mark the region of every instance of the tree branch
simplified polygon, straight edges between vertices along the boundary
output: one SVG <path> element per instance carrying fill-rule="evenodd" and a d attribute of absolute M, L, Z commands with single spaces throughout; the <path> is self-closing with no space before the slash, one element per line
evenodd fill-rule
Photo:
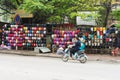
<path fill-rule="evenodd" d="M 3 8 L 6 7 L 8 8 L 6 9 L 17 9 L 16 5 L 11 2 L 8 0 L 9 1 L 4 0 L 4 2 L 2 2 L 0 6 L 2 6 Z M 4 6 L 5 7 L 3 7 L 3 6 Z"/>
<path fill-rule="evenodd" d="M 18 1 L 20 0 L 16 0 L 17 5 L 21 6 L 19 5 L 23 4 L 24 0 Z"/>
<path fill-rule="evenodd" d="M 17 0 L 16 1 L 19 6 L 20 4 L 21 3 Z"/>
<path fill-rule="evenodd" d="M 0 14 L 1 15 L 3 15 L 7 13 L 5 12 L 1 13 Z"/>
<path fill-rule="evenodd" d="M 12 14 L 10 11 L 4 8 L 3 9 L 0 5 L 0 9 L 1 9 L 8 13 Z"/>

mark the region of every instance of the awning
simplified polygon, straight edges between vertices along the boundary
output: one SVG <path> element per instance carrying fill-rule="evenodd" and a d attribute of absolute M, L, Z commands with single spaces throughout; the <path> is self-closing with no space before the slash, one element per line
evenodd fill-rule
<path fill-rule="evenodd" d="M 16 10 L 14 15 L 13 13 L 11 16 L 11 18 L 14 18 L 18 13 L 20 17 L 23 18 L 32 18 L 33 16 L 34 15 L 30 13 L 25 11 L 26 10 Z"/>

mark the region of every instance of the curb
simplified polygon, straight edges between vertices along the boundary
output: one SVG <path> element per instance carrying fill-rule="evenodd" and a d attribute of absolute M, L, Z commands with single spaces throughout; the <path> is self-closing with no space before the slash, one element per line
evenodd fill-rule
<path fill-rule="evenodd" d="M 20 52 L 18 51 L 15 52 L 15 51 L 8 50 L 4 51 L 4 50 L 0 50 L 0 54 L 11 54 L 25 56 L 33 56 L 40 57 L 44 57 L 57 58 L 61 58 L 61 55 L 52 55 L 54 54 L 50 55 L 52 53 L 42 53 L 42 54 L 31 51 L 28 51 L 28 53 L 25 53 L 25 51 Z M 120 63 L 120 60 L 111 60 L 113 59 L 108 60 L 104 60 L 97 58 L 99 59 L 89 59 L 88 57 L 88 61 L 100 61 L 105 62 L 116 63 Z"/>
<path fill-rule="evenodd" d="M 35 56 L 37 54 L 30 54 L 32 53 L 28 54 L 21 52 L 10 51 L 12 50 L 9 51 L 9 50 L 4 51 L 0 50 L 0 53 L 3 54 L 12 54 L 17 55 L 30 56 Z"/>

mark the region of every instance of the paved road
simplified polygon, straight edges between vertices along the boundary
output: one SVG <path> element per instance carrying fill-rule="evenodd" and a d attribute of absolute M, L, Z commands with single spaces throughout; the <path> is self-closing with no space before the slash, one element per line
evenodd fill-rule
<path fill-rule="evenodd" d="M 65 63 L 61 59 L 55 58 L 49 58 L 28 56 L 10 55 L 4 54 L 0 54 L 0 80 L 120 80 L 120 76 L 119 78 L 120 72 L 120 64 L 116 63 L 109 63 L 98 61 L 95 62 L 91 61 L 86 62 L 88 63 L 82 64 L 76 61 L 69 61 Z"/>

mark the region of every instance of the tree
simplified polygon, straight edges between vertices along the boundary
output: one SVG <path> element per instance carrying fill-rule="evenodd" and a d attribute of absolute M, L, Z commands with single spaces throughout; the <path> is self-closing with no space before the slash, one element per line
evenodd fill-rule
<path fill-rule="evenodd" d="M 64 22 L 64 18 L 67 17 L 69 21 L 70 22 L 74 22 L 75 24 L 74 20 L 75 21 L 76 16 L 87 17 L 81 14 L 78 14 L 78 11 L 94 11 L 98 10 L 98 7 L 95 6 L 96 3 L 99 3 L 100 0 L 7 0 L 8 1 L 7 4 L 9 3 L 11 5 L 7 5 L 5 4 L 6 0 L 2 0 L 0 1 L 3 3 L 2 6 L 4 3 L 5 8 L 5 12 L 8 11 L 10 12 L 7 13 L 12 13 L 9 10 L 16 9 L 23 9 L 29 12 L 33 13 L 34 16 L 33 21 L 35 23 L 40 23 L 51 22 L 62 23 Z"/>
<path fill-rule="evenodd" d="M 50 13 L 54 13 L 53 12 L 54 5 L 53 7 L 49 0 L 25 0 L 23 4 L 19 6 L 21 7 L 18 8 L 23 9 L 29 12 L 33 13 L 34 17 L 33 18 L 33 22 L 36 23 L 45 23 L 46 22 L 46 18 L 47 18 L 52 14 Z"/>
<path fill-rule="evenodd" d="M 94 7 L 94 4 L 97 3 L 98 0 L 52 0 L 52 1 L 54 8 L 54 12 L 52 16 L 51 15 L 50 19 L 54 17 L 54 21 L 55 20 L 57 20 L 55 18 L 59 18 L 60 22 L 63 23 L 64 22 L 64 18 L 67 17 L 69 21 L 70 22 L 71 22 L 75 23 L 76 19 L 75 21 L 76 16 L 82 16 L 82 15 L 77 13 L 80 11 L 91 11 L 96 10 L 96 7 Z"/>
<path fill-rule="evenodd" d="M 100 6 L 99 13 L 99 14 L 102 16 L 98 17 L 98 22 L 97 20 L 98 24 L 98 25 L 103 26 L 105 26 L 106 27 L 108 23 L 109 20 L 112 20 L 112 16 L 117 20 L 119 20 L 119 10 L 117 11 L 112 11 L 112 9 L 114 6 L 113 2 L 114 3 L 117 1 L 115 0 L 102 0 L 102 2 L 100 2 L 99 8 Z M 111 14 L 112 14 L 112 15 L 111 16 Z"/>
<path fill-rule="evenodd" d="M 25 0 L 24 3 L 25 4 L 23 4 L 19 7 L 30 12 L 34 14 L 34 22 L 41 22 L 43 23 L 49 21 L 47 22 L 58 23 L 62 23 L 64 22 L 64 18 L 67 17 L 69 20 L 69 22 L 75 21 L 75 17 L 78 16 L 81 16 L 79 15 L 78 15 L 78 11 L 84 11 L 88 10 L 92 11 L 95 10 L 94 4 L 98 2 L 96 1 L 100 1 L 98 0 L 86 0 L 88 1 L 84 0 Z"/>
<path fill-rule="evenodd" d="M 98 25 L 103 26 L 105 26 L 106 27 L 108 22 L 109 16 L 111 12 L 112 6 L 112 0 L 102 0 L 104 1 L 100 2 L 100 6 L 101 8 L 99 10 L 99 14 L 101 15 L 98 19 Z"/>

